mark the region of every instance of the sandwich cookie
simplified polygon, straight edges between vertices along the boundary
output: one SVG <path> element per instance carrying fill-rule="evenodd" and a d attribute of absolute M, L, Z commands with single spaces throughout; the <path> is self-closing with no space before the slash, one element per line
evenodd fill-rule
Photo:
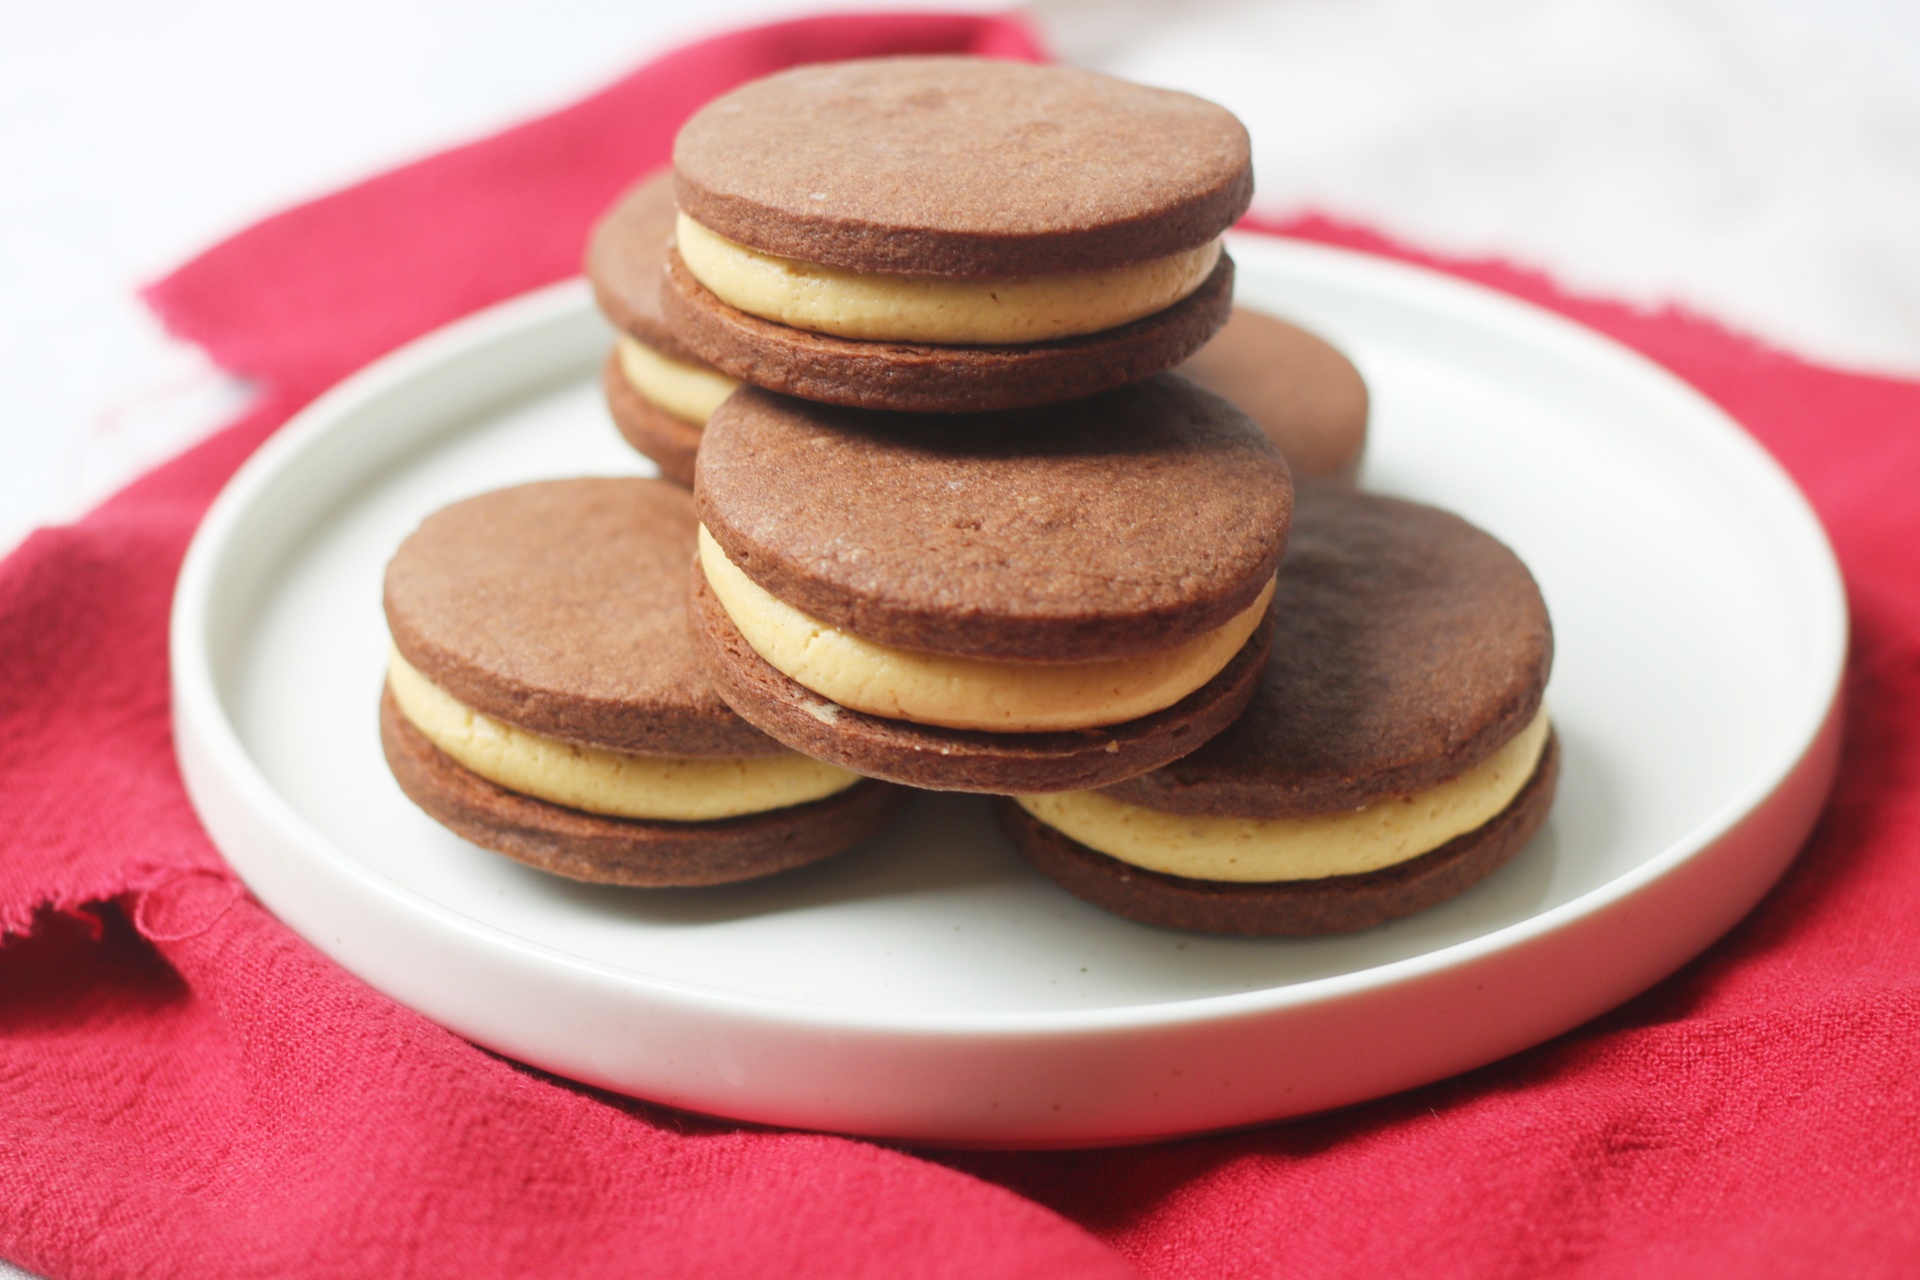
<path fill-rule="evenodd" d="M 673 150 L 679 214 L 661 305 L 680 340 L 729 376 L 807 399 L 855 407 L 928 412 L 978 411 L 1045 404 L 1095 393 L 1174 368 L 1227 321 L 1233 273 L 1219 237 L 1248 206 L 1253 186 L 1247 132 L 1228 111 L 1200 99 L 1075 69 L 952 57 L 909 57 L 806 66 L 748 84 L 706 105 L 683 126 Z"/>
<path fill-rule="evenodd" d="M 1369 414 L 1369 392 L 1358 370 L 1338 349 L 1305 329 L 1247 306 L 1235 306 L 1225 327 L 1177 371 L 1235 404 L 1263 429 L 1285 457 L 1296 481 L 1327 478 L 1354 479 L 1365 446 Z"/>
<path fill-rule="evenodd" d="M 1430 907 L 1461 892 L 1509 860 L 1543 824 L 1554 794 L 1560 755 L 1542 701 L 1554 650 L 1548 613 L 1529 571 L 1503 544 L 1455 516 L 1417 504 L 1319 484 L 1301 489 L 1276 597 L 1277 633 L 1258 689 L 1241 719 L 1196 751 L 1166 767 L 1100 791 L 1006 798 L 998 803 L 1002 824 L 1033 866 L 1077 896 L 1133 920 L 1175 928 L 1247 935 L 1311 935 L 1359 930 Z"/>
<path fill-rule="evenodd" d="M 786 750 L 732 714 L 701 674 L 685 621 L 685 583 L 696 540 L 691 496 L 662 481 L 637 479 L 576 479 L 525 485 L 470 498 L 432 515 L 402 544 L 386 571 L 384 602 L 394 646 L 379 719 L 387 760 L 403 791 L 431 816 L 468 840 L 554 873 L 581 880 L 640 886 L 706 885 L 746 879 L 817 861 L 875 835 L 904 801 L 904 792 Z"/>
<path fill-rule="evenodd" d="M 601 310 L 621 333 L 603 368 L 603 387 L 615 426 L 630 444 L 657 464 L 663 477 L 685 487 L 691 487 L 694 457 L 705 421 L 738 383 L 710 366 L 676 337 L 662 310 L 660 298 L 665 260 L 673 235 L 676 212 L 672 173 L 664 170 L 631 189 L 595 227 L 586 251 L 585 270 Z"/>
<path fill-rule="evenodd" d="M 745 719 L 791 747 L 862 773 L 933 789 L 994 792 L 1078 790 L 1118 781 L 1176 759 L 1228 724 L 1251 695 L 1272 633 L 1270 602 L 1293 495 L 1285 463 L 1262 433 L 1226 401 L 1170 374 L 1049 409 L 931 419 L 823 406 L 743 386 L 710 420 L 696 470 L 695 498 L 703 524 L 690 613 L 716 689 Z"/>

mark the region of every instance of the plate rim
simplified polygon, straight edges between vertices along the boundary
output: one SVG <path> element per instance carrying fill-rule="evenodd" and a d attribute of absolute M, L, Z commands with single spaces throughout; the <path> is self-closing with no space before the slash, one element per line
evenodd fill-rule
<path fill-rule="evenodd" d="M 1844 585 L 1829 538 L 1802 491 L 1752 434 L 1696 388 L 1645 355 L 1564 315 L 1472 281 L 1371 254 L 1287 238 L 1238 234 L 1231 238 L 1232 253 L 1246 262 L 1266 257 L 1284 270 L 1363 284 L 1465 313 L 1505 332 L 1522 326 L 1529 341 L 1549 341 L 1564 354 L 1647 382 L 1732 447 L 1782 512 L 1824 595 L 1808 659 L 1814 674 L 1788 733 L 1761 767 L 1688 833 L 1633 867 L 1565 902 L 1464 940 L 1362 969 L 1247 991 L 1079 1009 L 960 1011 L 892 1009 L 793 1000 L 653 975 L 531 941 L 420 894 L 335 846 L 278 792 L 247 750 L 218 690 L 208 632 L 213 591 L 230 536 L 262 491 L 344 417 L 465 352 L 547 325 L 568 322 L 593 307 L 587 283 L 575 278 L 505 300 L 415 339 L 350 376 L 300 410 L 234 472 L 197 527 L 177 581 L 169 627 L 175 751 L 183 756 L 188 735 L 263 814 L 306 852 L 397 906 L 548 968 L 647 992 L 657 999 L 697 1009 L 721 1009 L 765 1023 L 814 1030 L 968 1038 L 984 1035 L 1087 1034 L 1224 1023 L 1339 1001 L 1418 981 L 1518 948 L 1608 910 L 1677 871 L 1755 814 L 1811 756 L 1837 707 L 1845 671 L 1849 624 Z"/>

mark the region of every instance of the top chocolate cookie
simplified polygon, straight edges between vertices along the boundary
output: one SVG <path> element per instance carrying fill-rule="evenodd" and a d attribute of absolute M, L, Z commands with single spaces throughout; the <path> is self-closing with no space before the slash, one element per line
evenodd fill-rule
<path fill-rule="evenodd" d="M 674 146 L 678 206 L 721 237 L 763 252 L 864 272 L 978 278 L 1017 278 L 1105 269 L 1165 257 L 1206 244 L 1247 209 L 1253 189 L 1247 131 L 1229 111 L 1187 94 L 1142 86 L 1083 70 L 956 57 L 903 57 L 807 66 L 756 81 L 712 101 L 686 123 Z"/>

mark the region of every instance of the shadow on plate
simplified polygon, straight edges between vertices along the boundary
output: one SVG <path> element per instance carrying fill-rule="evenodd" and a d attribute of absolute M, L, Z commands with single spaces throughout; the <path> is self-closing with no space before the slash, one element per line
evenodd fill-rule
<path fill-rule="evenodd" d="M 1188 934 L 1134 924 L 1077 901 L 1030 871 L 999 832 L 986 798 L 921 792 L 893 827 L 873 841 L 830 860 L 754 882 L 705 889 L 633 890 L 574 883 L 516 866 L 512 869 L 528 889 L 594 915 L 662 927 L 717 925 L 861 903 L 917 901 L 945 919 L 937 900 L 955 899 L 953 911 L 979 927 L 979 911 L 1023 917 L 994 945 L 1020 952 L 1096 954 L 1106 970 L 1146 967 L 1127 981 L 1184 990 L 1192 985 L 1226 991 L 1330 977 L 1430 952 L 1526 919 L 1590 887 L 1565 867 L 1561 824 L 1553 818 L 1510 864 L 1459 898 L 1425 913 L 1357 934 L 1315 939 L 1248 939 Z M 1590 792 L 1596 775 L 1576 739 L 1564 776 Z"/>
<path fill-rule="evenodd" d="M 561 900 L 579 909 L 662 925 L 704 925 L 869 900 L 946 894 L 1031 875 L 999 831 L 985 797 L 924 792 L 915 795 L 902 816 L 879 837 L 828 860 L 738 885 L 691 889 L 630 889 L 573 882 L 515 865 L 530 889 Z"/>

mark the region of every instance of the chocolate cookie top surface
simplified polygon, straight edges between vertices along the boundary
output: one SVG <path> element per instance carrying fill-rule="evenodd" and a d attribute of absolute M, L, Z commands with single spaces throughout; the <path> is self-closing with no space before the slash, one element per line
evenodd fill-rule
<path fill-rule="evenodd" d="M 431 514 L 402 544 L 387 568 L 383 602 L 395 645 L 408 662 L 458 701 L 506 723 L 563 740 L 655 755 L 752 756 L 778 753 L 779 746 L 735 716 L 709 685 L 696 655 L 686 616 L 686 581 L 696 544 L 691 495 L 661 480 L 600 478 L 542 482 L 489 492 Z"/>
<path fill-rule="evenodd" d="M 1231 113 L 1202 99 L 1072 68 L 955 57 L 899 57 L 799 67 L 749 84 L 708 103 L 684 125 L 673 149 L 679 204 L 690 216 L 720 235 L 761 251 L 861 271 L 970 277 L 1019 277 L 1100 269 L 1161 257 L 1203 244 L 1230 226 L 1251 202 L 1251 151 L 1245 129 Z"/>
<path fill-rule="evenodd" d="M 601 310 L 614 325 L 672 358 L 698 363 L 700 357 L 678 339 L 662 311 L 661 296 L 665 258 L 673 237 L 677 212 L 672 171 L 662 170 L 631 188 L 592 229 L 583 266 Z"/>
<path fill-rule="evenodd" d="M 1259 817 L 1330 813 L 1425 790 L 1476 766 L 1527 725 L 1540 707 L 1553 656 L 1552 629 L 1543 599 L 1528 569 L 1505 545 L 1462 519 L 1431 507 L 1320 483 L 1302 486 L 1275 598 L 1277 633 L 1260 687 L 1239 720 L 1196 752 L 1161 769 L 1106 789 L 1114 797 L 1163 811 Z"/>
<path fill-rule="evenodd" d="M 1266 437 L 1228 402 L 1170 374 L 1100 395 L 1039 409 L 933 417 L 836 408 L 742 387 L 710 419 L 696 465 L 698 513 L 729 558 L 764 589 L 805 613 L 873 642 L 902 648 L 991 659 L 1046 662 L 1134 657 L 1161 651 L 1223 625 L 1254 602 L 1273 574 L 1286 541 L 1293 492 L 1285 463 Z"/>
<path fill-rule="evenodd" d="M 1338 349 L 1306 329 L 1250 307 L 1234 306 L 1227 324 L 1177 371 L 1236 404 L 1264 430 L 1286 458 L 1296 479 L 1353 475 L 1365 446 L 1369 414 L 1369 392 L 1358 370 Z"/>

